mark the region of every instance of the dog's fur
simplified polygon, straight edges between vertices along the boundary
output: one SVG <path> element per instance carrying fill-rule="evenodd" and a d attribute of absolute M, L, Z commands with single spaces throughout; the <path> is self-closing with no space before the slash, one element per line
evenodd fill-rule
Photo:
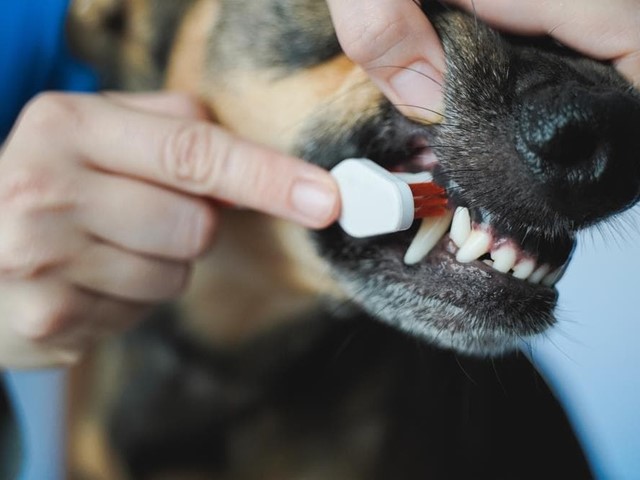
<path fill-rule="evenodd" d="M 516 356 L 493 361 L 466 357 L 502 352 L 553 325 L 557 290 L 516 280 L 475 263 L 457 264 L 444 241 L 418 266 L 405 266 L 401 257 L 415 231 L 365 240 L 349 238 L 336 226 L 308 235 L 297 227 L 245 211 L 228 211 L 215 250 L 197 268 L 194 284 L 181 303 L 162 309 L 142 327 L 77 371 L 85 387 L 90 377 L 107 420 L 96 430 L 95 411 L 85 415 L 82 405 L 96 403 L 78 395 L 73 406 L 75 467 L 109 479 L 116 464 L 134 478 L 187 478 L 187 473 L 220 479 L 285 478 L 494 478 L 589 477 L 589 470 L 562 411 L 524 358 Z M 490 222 L 496 235 L 506 235 L 538 258 L 559 266 L 570 257 L 576 232 L 630 206 L 639 198 L 640 164 L 632 157 L 639 149 L 640 96 L 609 66 L 582 57 L 546 39 L 521 39 L 500 35 L 469 16 L 428 1 L 421 7 L 435 24 L 447 54 L 443 123 L 431 126 L 402 116 L 368 81 L 365 73 L 341 54 L 324 1 L 313 0 L 75 0 L 69 32 L 80 53 L 100 68 L 107 87 L 147 89 L 165 86 L 202 97 L 219 123 L 251 140 L 297 154 L 328 169 L 346 157 L 368 157 L 389 168 L 407 168 L 428 143 L 437 156 L 436 180 L 445 187 L 453 204 L 469 207 L 476 222 Z M 108 429 L 110 460 L 95 459 L 96 443 Z"/>

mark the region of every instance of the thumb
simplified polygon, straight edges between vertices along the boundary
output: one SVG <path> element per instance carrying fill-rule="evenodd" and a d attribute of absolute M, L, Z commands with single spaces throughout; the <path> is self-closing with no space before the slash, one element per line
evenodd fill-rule
<path fill-rule="evenodd" d="M 411 1 L 381 0 L 374 2 L 367 0 L 328 0 L 337 35 L 343 49 L 349 58 L 361 65 L 389 100 L 408 116 L 414 116 L 429 121 L 439 121 L 442 115 L 443 93 L 442 87 L 445 68 L 444 53 L 438 36 L 417 3 Z"/>

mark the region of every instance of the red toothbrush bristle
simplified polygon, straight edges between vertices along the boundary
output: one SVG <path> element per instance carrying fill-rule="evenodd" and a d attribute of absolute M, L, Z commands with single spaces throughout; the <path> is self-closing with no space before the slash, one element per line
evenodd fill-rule
<path fill-rule="evenodd" d="M 424 182 L 422 183 L 408 184 L 411 190 L 414 197 L 427 196 L 443 196 L 447 194 L 444 189 L 438 185 L 432 182 Z"/>
<path fill-rule="evenodd" d="M 431 217 L 444 215 L 447 211 L 448 200 L 444 189 L 438 185 L 432 182 L 423 182 L 425 183 L 408 184 L 414 197 L 414 203 L 415 209 L 414 218 L 420 218 Z"/>

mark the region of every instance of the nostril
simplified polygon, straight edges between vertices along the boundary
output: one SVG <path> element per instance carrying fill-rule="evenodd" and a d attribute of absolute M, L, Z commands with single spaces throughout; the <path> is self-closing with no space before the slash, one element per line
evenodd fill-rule
<path fill-rule="evenodd" d="M 543 92 L 529 98 L 522 104 L 518 118 L 516 134 L 516 149 L 531 171 L 544 181 L 561 179 L 565 182 L 581 184 L 596 181 L 606 169 L 607 153 L 607 140 L 602 137 L 599 125 L 606 121 L 607 109 L 601 108 L 596 98 L 585 94 L 579 95 L 572 93 L 560 95 L 555 92 Z"/>
<path fill-rule="evenodd" d="M 561 212 L 581 224 L 587 224 L 597 219 L 629 207 L 640 198 L 640 130 L 640 103 L 637 97 L 618 92 L 566 86 L 527 92 L 515 112 L 514 138 L 515 146 L 520 158 L 538 182 L 542 196 L 556 211 Z"/>

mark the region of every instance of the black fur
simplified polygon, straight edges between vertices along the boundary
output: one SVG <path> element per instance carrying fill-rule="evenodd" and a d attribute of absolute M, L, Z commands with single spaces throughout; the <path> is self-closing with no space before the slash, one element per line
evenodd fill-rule
<path fill-rule="evenodd" d="M 131 338 L 130 367 L 122 395 L 112 411 L 111 439 L 123 456 L 134 478 L 150 478 L 161 471 L 208 472 L 209 478 L 246 472 L 241 478 L 264 478 L 276 462 L 283 478 L 289 478 L 289 469 L 314 476 L 346 456 L 347 467 L 337 476 L 312 477 L 384 480 L 489 478 L 493 479 L 590 478 L 589 468 L 562 410 L 524 356 L 517 356 L 489 361 L 468 358 L 424 345 L 361 314 L 350 313 L 346 319 L 328 312 L 313 312 L 303 321 L 260 338 L 237 351 L 227 353 L 203 347 L 181 331 L 171 310 L 164 310 Z M 249 444 L 240 456 L 236 446 Z"/>

